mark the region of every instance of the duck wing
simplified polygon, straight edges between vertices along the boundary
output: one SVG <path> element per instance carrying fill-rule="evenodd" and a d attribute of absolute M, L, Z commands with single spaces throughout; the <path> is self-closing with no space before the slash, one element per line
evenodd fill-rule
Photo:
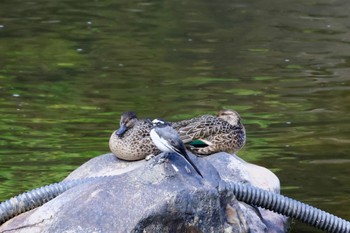
<path fill-rule="evenodd" d="M 185 121 L 180 123 L 175 127 L 184 143 L 187 143 L 196 140 L 201 140 L 206 143 L 208 143 L 207 138 L 213 135 L 229 131 L 232 126 L 230 124 L 223 120 L 214 116 L 208 115 L 204 115 L 204 116 Z"/>

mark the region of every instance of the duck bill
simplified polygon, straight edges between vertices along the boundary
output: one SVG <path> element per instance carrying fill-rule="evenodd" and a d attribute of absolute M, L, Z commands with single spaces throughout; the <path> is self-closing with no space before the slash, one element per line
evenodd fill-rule
<path fill-rule="evenodd" d="M 117 129 L 116 134 L 118 137 L 122 137 L 125 132 L 126 132 L 127 128 L 125 124 L 122 124 L 118 130 Z"/>

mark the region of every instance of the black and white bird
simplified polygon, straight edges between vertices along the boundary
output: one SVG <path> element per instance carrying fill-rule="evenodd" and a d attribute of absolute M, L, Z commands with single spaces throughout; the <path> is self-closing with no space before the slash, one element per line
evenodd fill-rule
<path fill-rule="evenodd" d="M 194 164 L 189 157 L 186 151 L 184 144 L 180 138 L 176 130 L 171 127 L 170 124 L 162 120 L 156 119 L 155 118 L 152 122 L 153 126 L 150 132 L 150 136 L 153 142 L 159 150 L 163 151 L 164 152 L 173 152 L 179 155 L 185 159 L 196 171 L 203 179 L 203 176 L 199 170 Z"/>

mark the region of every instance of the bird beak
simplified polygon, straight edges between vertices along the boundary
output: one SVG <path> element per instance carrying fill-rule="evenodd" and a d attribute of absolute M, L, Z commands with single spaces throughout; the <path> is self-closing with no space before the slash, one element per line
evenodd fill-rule
<path fill-rule="evenodd" d="M 124 122 L 123 124 L 121 124 L 120 128 L 117 130 L 116 134 L 118 137 L 122 137 L 125 132 L 126 132 L 127 128 Z"/>

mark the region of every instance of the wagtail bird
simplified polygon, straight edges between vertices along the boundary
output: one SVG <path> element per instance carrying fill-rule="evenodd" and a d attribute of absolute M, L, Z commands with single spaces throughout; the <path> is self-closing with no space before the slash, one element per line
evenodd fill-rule
<path fill-rule="evenodd" d="M 154 119 L 152 122 L 153 126 L 152 130 L 150 132 L 151 139 L 158 149 L 164 152 L 173 152 L 183 157 L 196 171 L 203 179 L 203 176 L 199 170 L 194 164 L 189 157 L 185 149 L 184 143 L 182 141 L 176 130 L 171 127 L 170 124 L 164 121 L 158 119 Z"/>

